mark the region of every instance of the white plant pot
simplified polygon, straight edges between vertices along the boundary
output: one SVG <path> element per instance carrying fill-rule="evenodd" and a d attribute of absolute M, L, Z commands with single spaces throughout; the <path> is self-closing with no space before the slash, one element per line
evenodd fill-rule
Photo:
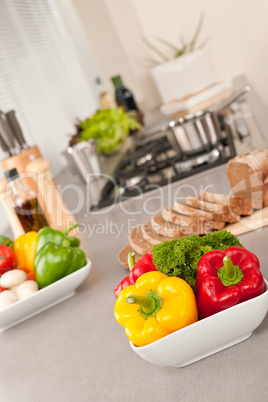
<path fill-rule="evenodd" d="M 163 104 L 176 100 L 177 100 L 201 90 L 206 87 L 215 82 L 215 79 L 210 69 L 203 51 L 201 49 L 156 66 L 151 69 L 151 73 L 154 81 L 157 88 Z"/>

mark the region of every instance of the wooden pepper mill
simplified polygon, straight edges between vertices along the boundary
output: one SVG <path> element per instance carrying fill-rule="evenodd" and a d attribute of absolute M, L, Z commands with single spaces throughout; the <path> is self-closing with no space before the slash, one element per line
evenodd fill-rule
<path fill-rule="evenodd" d="M 26 171 L 34 175 L 37 184 L 38 194 L 38 199 L 42 200 L 42 204 L 44 212 L 50 227 L 57 230 L 64 230 L 69 226 L 75 223 L 75 219 L 68 209 L 63 200 L 53 179 L 52 175 L 50 171 L 50 164 L 45 158 L 39 157 L 41 158 L 34 159 L 26 166 Z"/>

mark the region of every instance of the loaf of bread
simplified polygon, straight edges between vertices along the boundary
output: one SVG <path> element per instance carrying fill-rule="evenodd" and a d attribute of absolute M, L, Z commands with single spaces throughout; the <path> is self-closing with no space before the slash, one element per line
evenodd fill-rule
<path fill-rule="evenodd" d="M 237 196 L 241 196 L 249 198 L 255 203 L 261 203 L 265 206 L 268 206 L 268 148 L 256 150 L 242 155 L 236 156 L 229 161 L 227 165 L 227 174 L 233 194 Z"/>
<path fill-rule="evenodd" d="M 232 191 L 231 195 L 214 193 L 206 191 L 200 191 L 198 198 L 192 197 L 188 197 L 185 202 L 176 200 L 174 204 L 173 208 L 164 208 L 161 214 L 156 215 L 152 217 L 151 221 L 132 229 L 129 236 L 129 243 L 122 249 L 118 255 L 119 262 L 128 269 L 128 253 L 135 250 L 135 262 L 139 261 L 145 253 L 151 253 L 154 245 L 177 238 L 193 234 L 208 234 L 212 230 L 222 230 L 227 222 L 231 223 L 239 221 L 240 216 L 253 214 L 253 209 L 261 209 L 263 206 L 268 207 L 268 149 L 262 149 L 253 151 L 249 153 L 232 158 L 228 163 L 227 168 L 227 174 Z"/>

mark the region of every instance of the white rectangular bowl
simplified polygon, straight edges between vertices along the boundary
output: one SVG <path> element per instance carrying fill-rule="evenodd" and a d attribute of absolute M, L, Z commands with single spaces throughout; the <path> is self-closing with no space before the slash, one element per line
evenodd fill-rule
<path fill-rule="evenodd" d="M 245 340 L 250 337 L 254 329 L 258 327 L 264 319 L 268 309 L 268 282 L 266 281 L 266 290 L 262 295 L 232 307 L 221 312 L 201 320 L 197 322 L 143 347 L 137 347 L 130 342 L 131 348 L 142 358 L 156 365 L 181 367 L 188 365 L 211 355 Z"/>
<path fill-rule="evenodd" d="M 18 301 L 11 305 L 0 311 L 0 333 L 7 329 L 22 322 L 35 315 L 67 299 L 75 294 L 75 289 L 85 280 L 91 269 L 91 261 L 87 259 L 87 263 L 84 267 L 65 277 L 42 289 L 32 295 L 28 298 L 20 301 Z"/>

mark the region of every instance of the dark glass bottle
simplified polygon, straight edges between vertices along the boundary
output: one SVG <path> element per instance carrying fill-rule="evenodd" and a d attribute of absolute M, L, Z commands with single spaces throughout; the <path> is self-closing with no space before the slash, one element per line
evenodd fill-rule
<path fill-rule="evenodd" d="M 130 111 L 134 110 L 139 111 L 138 107 L 135 100 L 132 92 L 124 86 L 122 80 L 120 76 L 114 76 L 113 78 L 112 76 L 112 81 L 115 88 L 115 98 L 118 106 L 123 106 L 126 111 Z"/>
<path fill-rule="evenodd" d="M 10 170 L 5 172 L 5 176 L 9 184 L 12 193 L 11 198 L 12 205 L 25 232 L 34 231 L 38 232 L 41 228 L 49 226 L 44 214 L 38 202 L 36 194 L 31 190 L 27 189 L 20 180 L 19 175 L 16 168 Z"/>

